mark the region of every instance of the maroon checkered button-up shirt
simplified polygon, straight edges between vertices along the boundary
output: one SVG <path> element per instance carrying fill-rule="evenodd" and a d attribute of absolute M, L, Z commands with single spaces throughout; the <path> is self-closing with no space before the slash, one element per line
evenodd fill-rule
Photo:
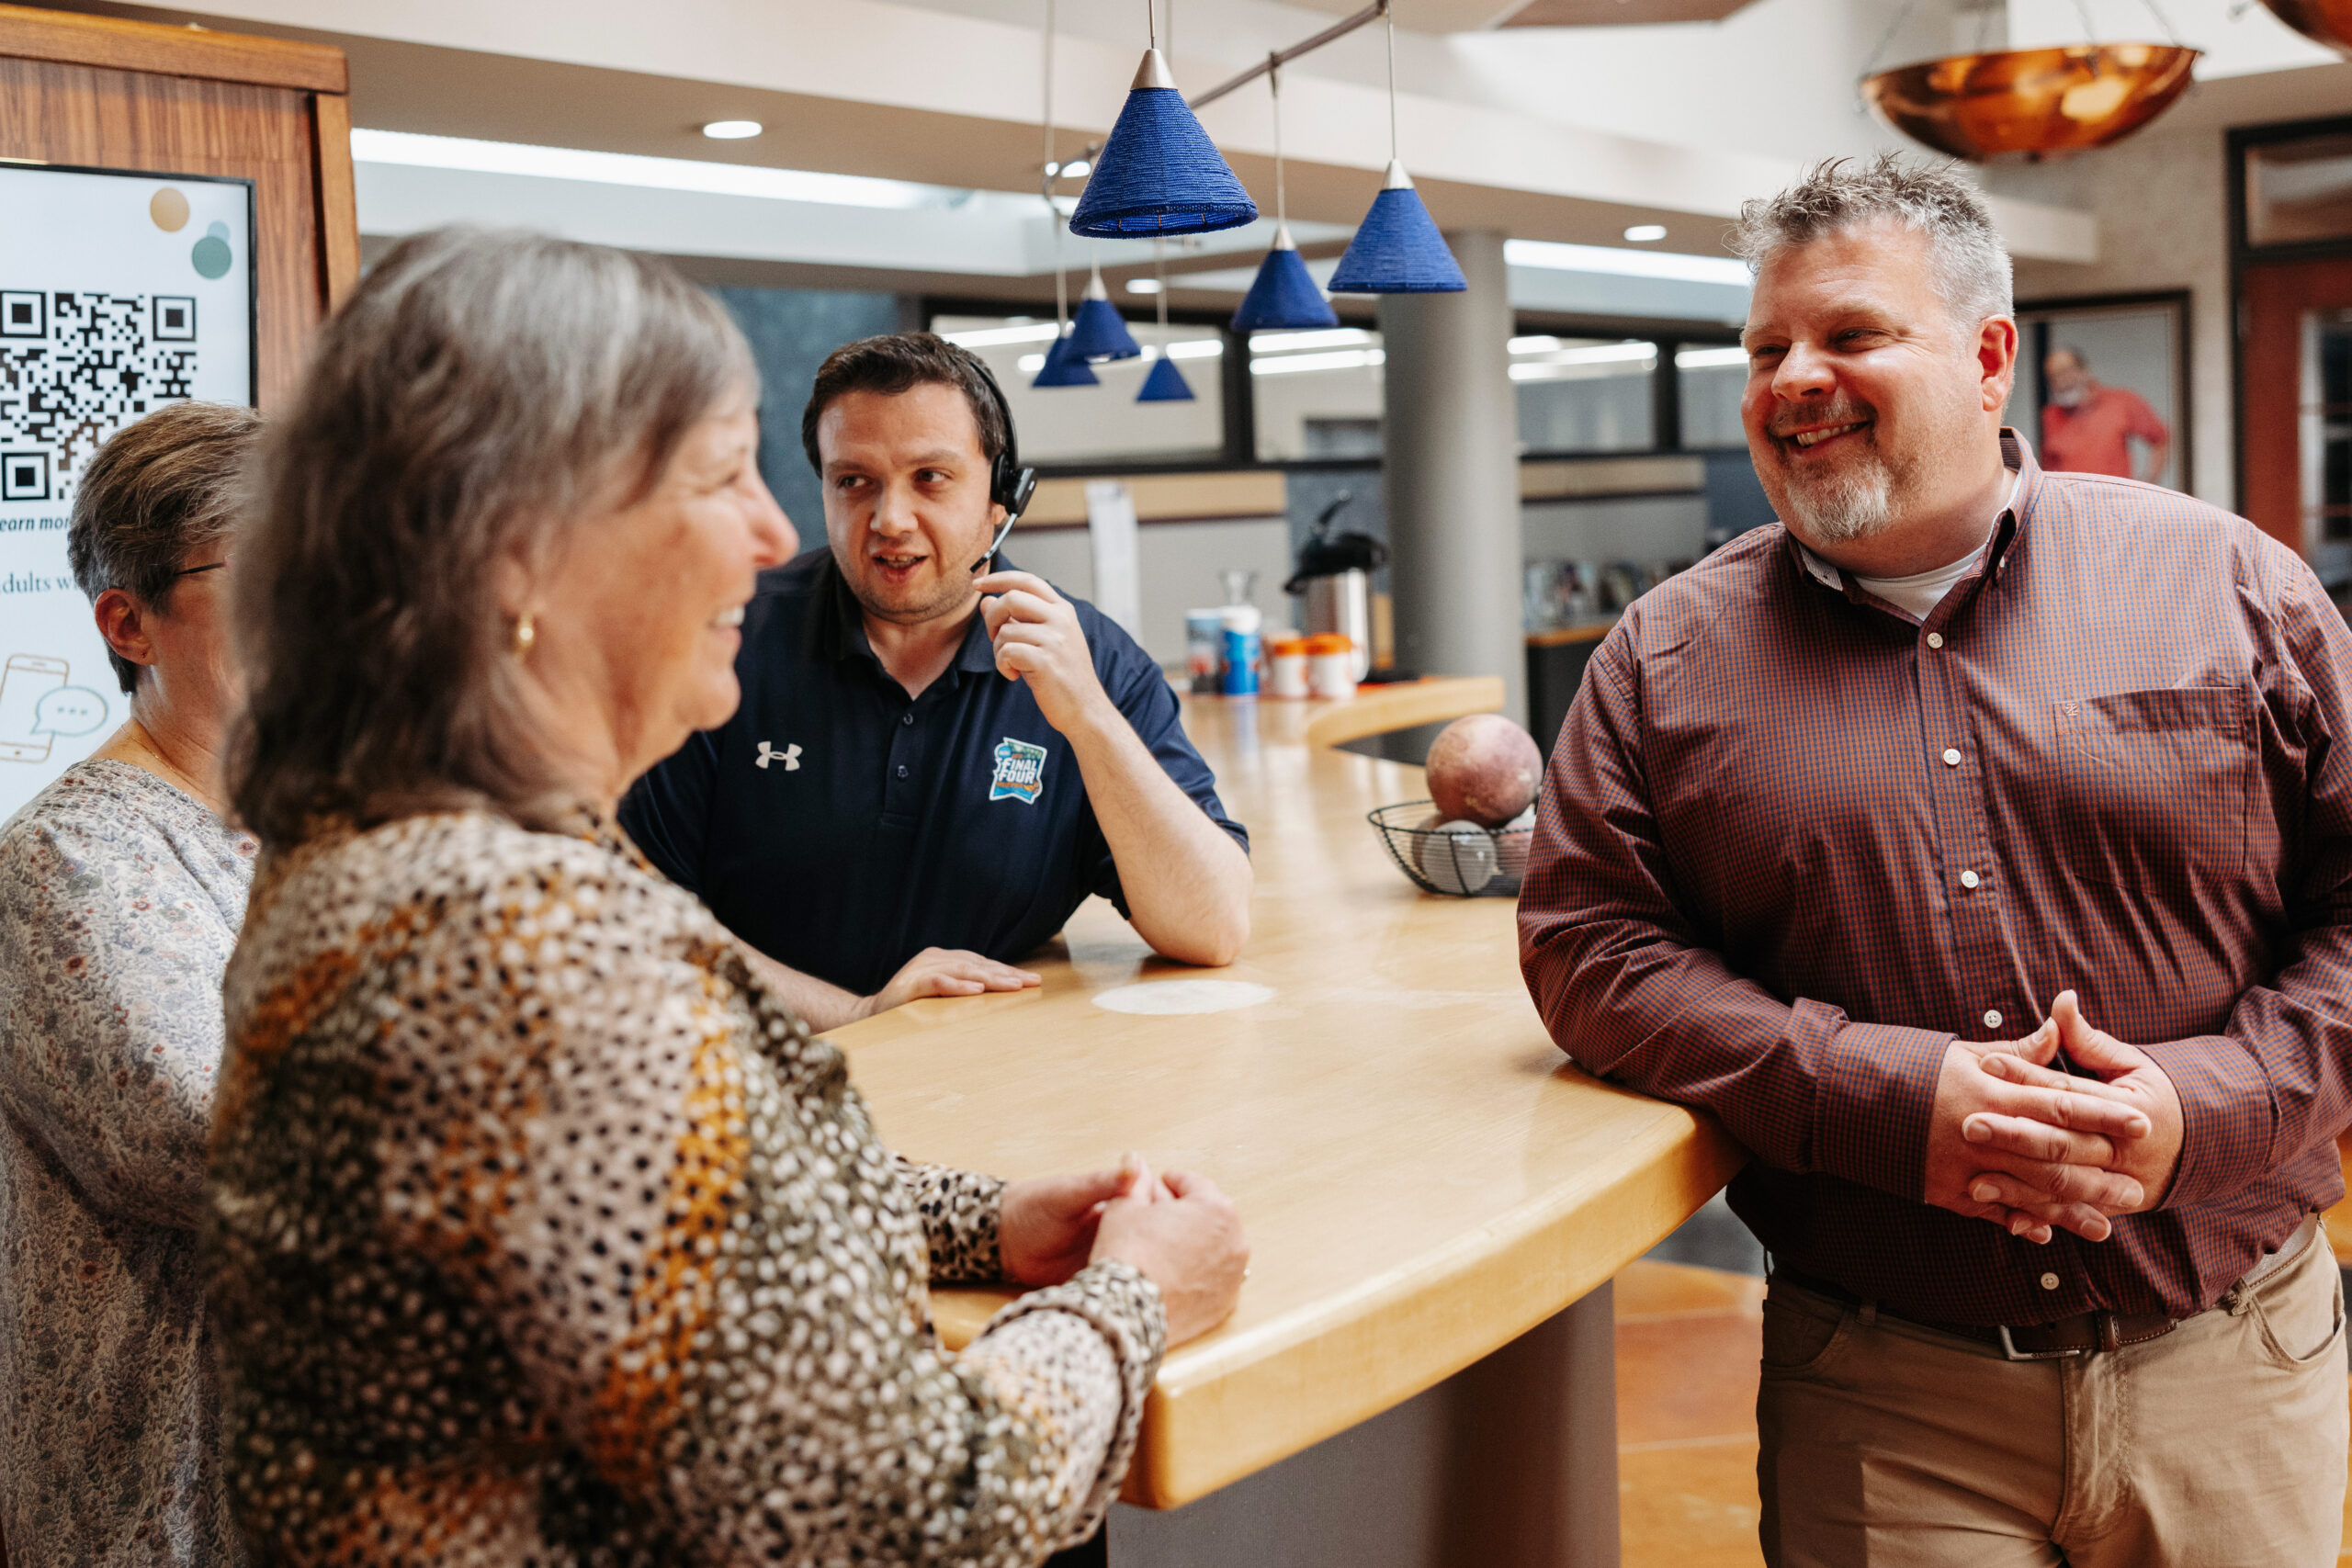
<path fill-rule="evenodd" d="M 2352 1113 L 2352 637 L 2303 562 L 2238 517 L 2128 479 L 2043 473 L 2008 431 L 2004 450 L 2023 481 L 1981 562 L 1922 623 L 1810 573 L 1783 527 L 1754 529 L 1636 603 L 1595 653 L 1551 761 L 1519 915 L 1523 975 L 1555 1039 L 1593 1072 L 1715 1114 L 1757 1157 L 1731 1187 L 1731 1203 L 1780 1260 L 1910 1316 L 2022 1325 L 2090 1310 L 2201 1310 L 2342 1188 L 2333 1138 Z M 2162 1210 L 2123 1219 L 2103 1245 L 2061 1234 L 2044 1247 L 1921 1201 L 1927 1129 L 1947 1043 L 2026 1034 L 2069 986 L 2094 1023 L 2148 1049 L 2177 1086 L 2187 1119 L 2180 1168 Z"/>

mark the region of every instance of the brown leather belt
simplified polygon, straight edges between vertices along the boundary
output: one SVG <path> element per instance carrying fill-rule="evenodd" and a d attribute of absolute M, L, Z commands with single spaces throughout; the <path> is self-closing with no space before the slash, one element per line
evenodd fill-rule
<path fill-rule="evenodd" d="M 2089 1312 L 2042 1324 L 2021 1326 L 1958 1324 L 1905 1316 L 1880 1310 L 1879 1316 L 1992 1347 L 2012 1361 L 2061 1359 L 2114 1350 L 2162 1337 L 2188 1320 L 2176 1320 L 2162 1313 L 2128 1314 Z M 2318 1217 L 2309 1214 L 2278 1251 L 2265 1255 L 2218 1304 L 2228 1305 L 2231 1297 L 2282 1269 L 2317 1239 Z M 1775 1264 L 1772 1278 L 1846 1306 L 1865 1310 L 1869 1303 L 1837 1285 Z"/>

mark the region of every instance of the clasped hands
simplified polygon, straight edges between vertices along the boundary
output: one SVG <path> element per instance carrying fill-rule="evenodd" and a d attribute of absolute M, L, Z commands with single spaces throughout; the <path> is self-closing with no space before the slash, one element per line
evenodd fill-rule
<path fill-rule="evenodd" d="M 1002 1191 L 999 1242 L 1005 1274 L 1011 1281 L 1031 1288 L 1059 1284 L 1090 1262 L 1115 1258 L 1150 1279 L 1161 1293 L 1169 1346 L 1179 1345 L 1213 1328 L 1234 1311 L 1250 1251 L 1234 1203 L 1206 1177 L 1178 1171 L 1155 1174 L 1140 1155 L 1131 1154 L 1114 1168 L 1012 1182 Z"/>
<path fill-rule="evenodd" d="M 2094 1242 L 2109 1238 L 2113 1216 L 2152 1209 L 2162 1201 L 2177 1166 L 2184 1132 L 2179 1098 L 2166 1075 L 2148 1054 L 2088 1024 L 2072 990 L 2060 993 L 2041 1027 L 2021 1040 L 1985 1043 L 1954 1042 L 1948 1047 L 1938 1082 L 1926 1160 L 1925 1201 L 2006 1226 L 2013 1235 L 2045 1244 L 2058 1227 Z M 2089 1077 L 2071 1077 L 2050 1066 L 2061 1051 Z"/>

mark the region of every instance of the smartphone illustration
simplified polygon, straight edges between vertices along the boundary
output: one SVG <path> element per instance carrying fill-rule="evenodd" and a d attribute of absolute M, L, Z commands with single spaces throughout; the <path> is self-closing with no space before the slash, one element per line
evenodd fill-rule
<path fill-rule="evenodd" d="M 33 733 L 40 698 L 65 684 L 70 667 L 65 660 L 39 655 L 19 653 L 11 655 L 0 671 L 0 760 L 36 762 L 46 761 L 56 739 L 51 733 Z"/>

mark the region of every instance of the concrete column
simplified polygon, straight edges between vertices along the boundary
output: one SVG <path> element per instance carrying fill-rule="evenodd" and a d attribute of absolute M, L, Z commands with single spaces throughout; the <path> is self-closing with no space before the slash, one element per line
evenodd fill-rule
<path fill-rule="evenodd" d="M 1378 308 L 1385 349 L 1384 468 L 1397 663 L 1425 674 L 1498 674 L 1506 682 L 1506 712 L 1523 724 L 1528 718 L 1521 603 L 1522 575 L 1515 397 L 1508 373 L 1511 316 L 1501 233 L 1481 230 L 1445 236 L 1470 285 L 1466 293 L 1384 295 Z"/>

